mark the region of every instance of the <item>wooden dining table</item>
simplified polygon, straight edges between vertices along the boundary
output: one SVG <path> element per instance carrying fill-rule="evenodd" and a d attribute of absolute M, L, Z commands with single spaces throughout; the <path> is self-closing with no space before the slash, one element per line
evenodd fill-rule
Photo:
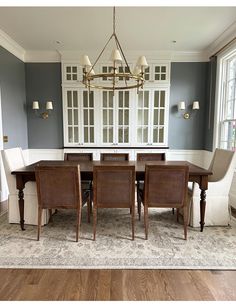
<path fill-rule="evenodd" d="M 46 160 L 42 161 L 39 161 L 32 164 L 11 172 L 12 174 L 16 176 L 16 187 L 18 190 L 18 198 L 20 218 L 20 225 L 22 230 L 25 230 L 24 223 L 24 192 L 25 184 L 29 181 L 36 181 L 35 174 L 35 167 L 42 164 L 45 165 L 60 165 L 67 166 L 80 165 L 81 180 L 93 180 L 93 165 L 135 165 L 136 179 L 140 181 L 144 180 L 145 174 L 145 164 L 176 165 L 189 165 L 189 182 L 194 182 L 198 184 L 201 191 L 200 196 L 200 231 L 202 232 L 204 228 L 204 224 L 206 203 L 206 192 L 208 188 L 208 176 L 212 174 L 210 171 L 193 164 L 187 161 L 123 161 L 125 162 L 117 161 L 105 161 L 81 161 L 79 162 L 73 161 L 51 160 L 47 161 Z"/>

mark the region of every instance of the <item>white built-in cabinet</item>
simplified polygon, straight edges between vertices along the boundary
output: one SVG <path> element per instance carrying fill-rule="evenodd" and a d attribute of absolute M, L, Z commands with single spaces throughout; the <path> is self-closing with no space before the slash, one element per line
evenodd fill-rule
<path fill-rule="evenodd" d="M 137 147 L 148 146 L 163 147 L 168 146 L 168 128 L 169 106 L 170 63 L 151 63 L 149 67 L 145 70 L 145 78 L 146 82 L 143 89 L 123 90 L 115 91 L 114 96 L 112 91 L 94 89 L 89 92 L 81 83 L 82 75 L 82 69 L 77 63 L 62 63 L 62 76 L 64 139 L 64 147 L 71 147 Z M 110 70 L 110 66 L 102 65 L 101 71 L 106 72 Z M 104 79 L 104 83 L 108 82 Z"/>

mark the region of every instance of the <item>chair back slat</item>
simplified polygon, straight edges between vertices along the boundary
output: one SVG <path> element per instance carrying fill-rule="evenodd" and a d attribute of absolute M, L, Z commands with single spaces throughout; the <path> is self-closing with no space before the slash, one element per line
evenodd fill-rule
<path fill-rule="evenodd" d="M 93 153 L 65 153 L 64 156 L 64 160 L 71 161 L 93 161 Z"/>
<path fill-rule="evenodd" d="M 166 159 L 166 157 L 165 153 L 137 153 L 137 161 L 165 161 Z"/>
<path fill-rule="evenodd" d="M 100 160 L 103 161 L 129 161 L 129 154 L 127 153 L 101 153 Z"/>

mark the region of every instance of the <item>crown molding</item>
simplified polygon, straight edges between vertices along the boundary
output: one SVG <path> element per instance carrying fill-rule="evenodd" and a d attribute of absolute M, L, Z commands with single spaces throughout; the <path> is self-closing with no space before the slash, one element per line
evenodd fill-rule
<path fill-rule="evenodd" d="M 57 51 L 53 51 L 47 50 L 49 51 L 31 50 L 27 50 L 25 54 L 25 62 L 34 63 L 46 63 L 57 62 L 61 62 L 61 56 L 59 52 Z"/>
<path fill-rule="evenodd" d="M 1 46 L 11 53 L 19 59 L 24 62 L 25 60 L 25 49 L 23 48 L 15 41 L 8 35 L 3 31 L 0 28 L 0 46 Z"/>
<path fill-rule="evenodd" d="M 235 22 L 229 26 L 218 38 L 209 45 L 205 51 L 206 54 L 209 59 L 212 55 L 213 55 L 219 50 L 223 47 L 235 37 L 236 29 L 236 22 Z"/>

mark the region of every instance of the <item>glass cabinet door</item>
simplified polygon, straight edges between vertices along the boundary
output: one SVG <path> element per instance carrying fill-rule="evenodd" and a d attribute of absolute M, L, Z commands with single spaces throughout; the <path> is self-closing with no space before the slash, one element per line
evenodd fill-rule
<path fill-rule="evenodd" d="M 115 143 L 114 134 L 114 101 L 113 92 L 111 91 L 103 91 L 102 94 L 102 143 L 108 144 L 112 144 Z"/>
<path fill-rule="evenodd" d="M 119 91 L 118 94 L 118 127 L 117 125 L 118 133 L 118 144 L 126 144 L 130 142 L 129 133 L 129 118 L 130 106 L 129 91 Z"/>
<path fill-rule="evenodd" d="M 91 91 L 85 90 L 83 92 L 82 105 L 82 109 L 83 129 L 82 128 L 83 135 L 83 140 L 84 144 L 90 144 L 95 142 L 94 131 L 95 124 L 94 123 L 94 91 Z"/>
<path fill-rule="evenodd" d="M 164 90 L 154 90 L 153 107 L 153 117 L 152 136 L 152 143 L 163 143 L 164 141 L 165 113 L 166 95 L 166 91 Z"/>
<path fill-rule="evenodd" d="M 68 139 L 68 143 L 78 143 L 79 141 L 79 111 L 78 94 L 78 90 L 67 90 L 66 93 L 66 97 L 67 115 L 68 133 L 67 137 Z"/>
<path fill-rule="evenodd" d="M 149 119 L 150 99 L 150 91 L 148 90 L 142 90 L 144 91 L 139 91 L 138 96 L 138 100 L 137 119 L 137 143 L 140 144 L 147 144 L 149 141 L 148 131 L 149 131 Z"/>

